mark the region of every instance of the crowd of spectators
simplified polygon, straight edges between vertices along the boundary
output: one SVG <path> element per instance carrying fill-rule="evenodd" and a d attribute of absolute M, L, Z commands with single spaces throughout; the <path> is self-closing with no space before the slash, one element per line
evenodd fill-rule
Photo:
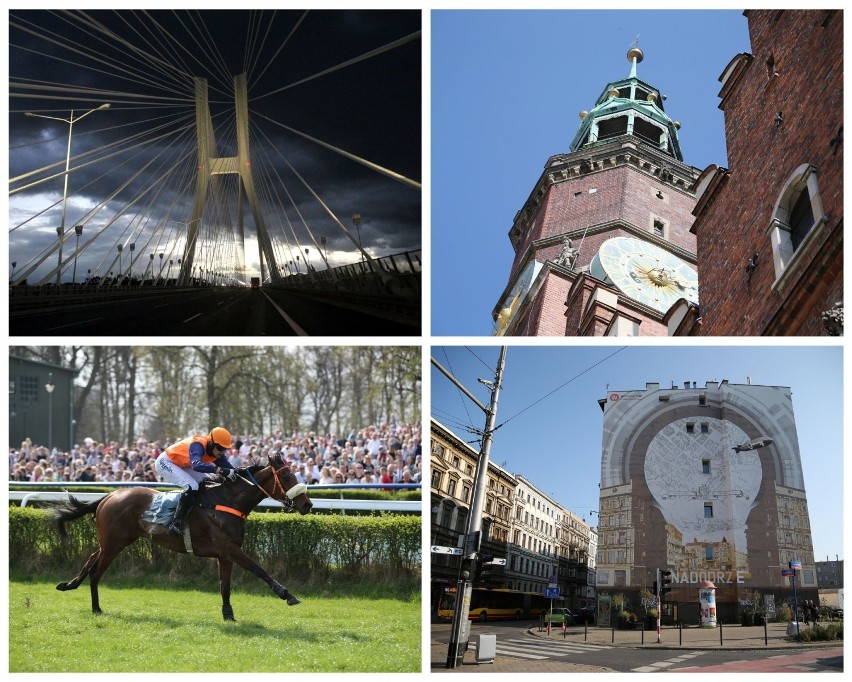
<path fill-rule="evenodd" d="M 393 421 L 378 427 L 374 425 L 344 435 L 320 434 L 312 432 L 293 432 L 288 435 L 280 431 L 270 435 L 234 435 L 234 447 L 228 453 L 228 459 L 236 468 L 267 463 L 270 455 L 282 454 L 299 481 L 309 484 L 363 484 L 420 483 L 422 478 L 421 424 L 400 424 Z M 133 444 L 103 443 L 87 438 L 68 452 L 35 445 L 27 438 L 19 448 L 9 449 L 10 481 L 55 482 L 70 481 L 93 482 L 160 482 L 154 464 L 159 454 L 174 441 L 150 441 L 141 434 Z"/>

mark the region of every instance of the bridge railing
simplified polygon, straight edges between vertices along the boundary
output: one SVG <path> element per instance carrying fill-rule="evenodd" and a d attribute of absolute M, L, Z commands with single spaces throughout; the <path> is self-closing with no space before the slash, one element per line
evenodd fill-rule
<path fill-rule="evenodd" d="M 306 274 L 287 276 L 282 282 L 280 286 L 355 292 L 367 294 L 387 294 L 419 296 L 421 289 L 422 260 L 420 251 L 410 251 L 378 258 L 372 261 L 373 269 L 368 261 L 363 261 L 324 270 L 313 270 Z"/>

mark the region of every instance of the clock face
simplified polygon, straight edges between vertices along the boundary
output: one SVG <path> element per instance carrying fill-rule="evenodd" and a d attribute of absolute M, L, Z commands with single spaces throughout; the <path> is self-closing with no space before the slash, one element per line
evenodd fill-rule
<path fill-rule="evenodd" d="M 666 312 L 679 299 L 684 298 L 692 302 L 698 303 L 698 286 L 697 273 L 682 259 L 650 243 L 632 237 L 615 237 L 603 243 L 591 266 L 592 274 L 611 283 L 627 296 L 662 313 Z"/>

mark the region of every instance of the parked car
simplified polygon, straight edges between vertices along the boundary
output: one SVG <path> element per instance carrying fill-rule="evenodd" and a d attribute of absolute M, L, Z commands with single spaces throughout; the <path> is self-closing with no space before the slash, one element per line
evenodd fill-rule
<path fill-rule="evenodd" d="M 563 621 L 567 625 L 571 625 L 582 621 L 578 619 L 578 615 L 573 610 L 566 608 L 553 608 L 552 617 L 549 611 L 545 613 L 545 622 L 546 624 L 550 623 L 554 625 L 562 625 Z"/>
<path fill-rule="evenodd" d="M 582 623 L 595 624 L 595 606 L 587 606 L 579 609 L 575 610 L 579 620 L 576 622 Z"/>

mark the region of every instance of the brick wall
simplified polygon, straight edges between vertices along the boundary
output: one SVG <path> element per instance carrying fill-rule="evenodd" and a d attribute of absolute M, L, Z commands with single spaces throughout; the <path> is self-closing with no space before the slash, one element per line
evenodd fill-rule
<path fill-rule="evenodd" d="M 720 104 L 725 116 L 730 178 L 713 203 L 696 220 L 702 335 L 822 334 L 821 313 L 842 298 L 842 176 L 843 148 L 830 145 L 843 121 L 842 11 L 747 11 L 753 57 L 740 80 Z M 786 287 L 777 292 L 771 288 L 776 279 L 768 231 L 774 208 L 790 175 L 803 163 L 815 166 L 828 227 L 820 240 L 809 246 Z M 745 267 L 753 252 L 759 254 L 758 267 L 749 281 Z M 777 112 L 783 112 L 783 123 L 775 125 Z M 770 58 L 777 74 L 770 77 Z"/>

